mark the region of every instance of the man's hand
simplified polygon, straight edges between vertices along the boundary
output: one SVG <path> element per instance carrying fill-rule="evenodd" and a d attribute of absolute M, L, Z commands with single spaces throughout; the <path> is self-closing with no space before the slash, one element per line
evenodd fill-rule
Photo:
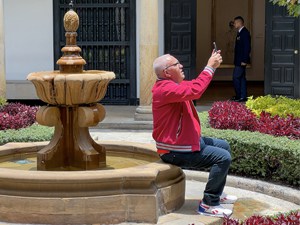
<path fill-rule="evenodd" d="M 219 67 L 222 62 L 222 57 L 220 53 L 222 52 L 219 49 L 217 52 L 213 52 L 211 56 L 208 61 L 207 66 L 211 67 L 215 69 Z"/>
<path fill-rule="evenodd" d="M 242 66 L 247 66 L 247 63 L 242 62 L 241 65 Z"/>

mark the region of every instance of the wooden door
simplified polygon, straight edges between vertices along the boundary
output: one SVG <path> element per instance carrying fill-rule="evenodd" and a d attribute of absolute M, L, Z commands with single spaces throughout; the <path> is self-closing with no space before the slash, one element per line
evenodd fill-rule
<path fill-rule="evenodd" d="M 165 0 L 165 14 L 164 18 L 165 24 L 165 53 L 168 53 L 174 56 L 183 64 L 185 74 L 187 81 L 195 77 L 196 55 L 196 0 Z"/>
<path fill-rule="evenodd" d="M 294 98 L 300 98 L 299 67 L 299 19 L 289 16 L 285 7 L 280 7 L 267 1 L 266 10 L 266 39 L 265 46 L 266 44 L 265 59 L 265 94 L 278 95 L 282 95 Z"/>

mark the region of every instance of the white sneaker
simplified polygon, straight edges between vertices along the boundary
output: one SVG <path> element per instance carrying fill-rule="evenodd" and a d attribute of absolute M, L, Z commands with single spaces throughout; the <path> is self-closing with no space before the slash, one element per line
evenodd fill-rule
<path fill-rule="evenodd" d="M 221 217 L 228 216 L 228 217 L 232 214 L 232 210 L 224 208 L 224 207 L 220 205 L 214 206 L 210 206 L 205 204 L 201 202 L 199 205 L 198 211 L 197 211 L 199 214 L 211 216 L 217 217 Z"/>
<path fill-rule="evenodd" d="M 227 194 L 223 192 L 221 196 L 220 197 L 220 204 L 233 204 L 237 201 L 237 197 L 232 195 L 227 195 Z"/>

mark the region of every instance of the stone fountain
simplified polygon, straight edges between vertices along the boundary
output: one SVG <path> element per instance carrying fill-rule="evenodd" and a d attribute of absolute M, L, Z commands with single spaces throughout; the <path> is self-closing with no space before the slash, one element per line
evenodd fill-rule
<path fill-rule="evenodd" d="M 40 170 L 59 170 L 67 168 L 77 168 L 87 170 L 105 167 L 105 151 L 104 147 L 94 142 L 89 134 L 88 127 L 96 125 L 105 118 L 105 110 L 103 106 L 97 103 L 105 96 L 106 91 L 109 81 L 115 78 L 114 72 L 100 71 L 83 71 L 83 67 L 86 63 L 84 59 L 80 56 L 81 49 L 76 44 L 77 30 L 79 26 L 79 18 L 75 11 L 71 9 L 64 15 L 64 25 L 66 32 L 66 46 L 62 48 L 63 55 L 57 62 L 61 71 L 40 72 L 29 74 L 28 78 L 34 85 L 36 89 L 38 97 L 49 105 L 41 108 L 38 112 L 36 117 L 38 122 L 43 125 L 50 126 L 55 126 L 55 130 L 54 137 L 49 144 L 45 148 L 38 152 L 38 161 L 37 168 Z"/>
<path fill-rule="evenodd" d="M 173 211 L 183 206 L 185 193 L 185 176 L 180 168 L 162 163 L 156 153 L 153 145 L 148 145 L 135 143 L 95 142 L 90 136 L 88 127 L 98 124 L 105 116 L 105 110 L 103 106 L 97 103 L 104 97 L 109 81 L 115 78 L 114 72 L 100 71 L 86 71 L 82 69 L 86 61 L 80 56 L 80 49 L 76 44 L 76 33 L 79 23 L 78 15 L 71 9 L 65 14 L 64 21 L 66 32 L 66 46 L 62 48 L 63 56 L 57 61 L 61 71 L 55 71 L 31 73 L 27 78 L 34 83 L 39 98 L 49 105 L 40 108 L 37 114 L 37 120 L 40 124 L 55 127 L 54 135 L 50 143 L 10 143 L 0 147 L 0 220 L 15 223 L 62 224 L 116 224 L 122 222 L 137 222 L 156 223 L 159 216 Z M 107 166 L 106 160 L 115 157 L 132 160 L 133 164 L 121 167 Z M 18 160 L 30 161 L 33 166 L 20 170 L 17 165 Z M 134 164 L 135 161 L 143 161 L 143 164 Z M 4 162 L 10 166 L 1 166 Z"/>

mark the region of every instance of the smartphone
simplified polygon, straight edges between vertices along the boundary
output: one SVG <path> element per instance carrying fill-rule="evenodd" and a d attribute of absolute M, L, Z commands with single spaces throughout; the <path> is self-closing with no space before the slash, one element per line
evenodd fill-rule
<path fill-rule="evenodd" d="M 217 52 L 218 51 L 217 46 L 215 42 L 213 42 L 214 52 Z"/>

